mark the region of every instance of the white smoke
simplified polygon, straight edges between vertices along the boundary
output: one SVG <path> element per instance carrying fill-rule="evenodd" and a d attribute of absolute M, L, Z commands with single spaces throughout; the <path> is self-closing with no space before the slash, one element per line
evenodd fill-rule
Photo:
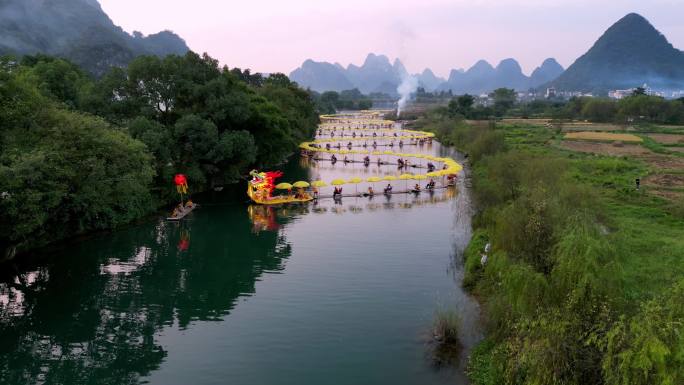
<path fill-rule="evenodd" d="M 419 83 L 418 78 L 412 75 L 408 74 L 404 74 L 402 78 L 401 84 L 397 87 L 397 91 L 400 96 L 398 103 L 397 118 L 400 116 L 402 111 L 410 100 L 412 94 L 417 90 Z"/>

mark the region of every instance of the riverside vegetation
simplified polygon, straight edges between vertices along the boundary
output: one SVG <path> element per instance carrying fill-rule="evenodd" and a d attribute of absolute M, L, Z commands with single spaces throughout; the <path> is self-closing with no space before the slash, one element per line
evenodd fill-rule
<path fill-rule="evenodd" d="M 265 166 L 279 163 L 295 150 L 298 144 L 313 134 L 318 122 L 318 115 L 310 94 L 279 73 L 265 78 L 239 69 L 220 68 L 216 60 L 190 52 L 183 56 L 141 56 L 124 68 L 114 68 L 97 80 L 66 60 L 45 56 L 27 56 L 20 60 L 7 57 L 0 60 L 0 194 L 0 248 L 9 258 L 16 252 L 90 231 L 110 229 L 145 215 L 175 198 L 171 177 L 179 171 L 187 175 L 191 188 L 195 192 L 234 181 L 251 165 Z"/>
<path fill-rule="evenodd" d="M 453 101 L 450 106 L 429 110 L 413 123 L 413 127 L 434 131 L 441 142 L 453 145 L 469 155 L 477 213 L 474 219 L 475 233 L 465 254 L 465 277 L 462 286 L 481 298 L 488 337 L 471 353 L 469 371 L 472 382 L 478 385 L 511 384 L 684 384 L 684 236 L 684 188 L 673 188 L 665 198 L 649 187 L 635 188 L 635 179 L 661 171 L 646 158 L 609 156 L 569 151 L 562 146 L 564 136 L 562 127 L 504 120 L 466 121 L 465 116 L 478 113 L 468 98 Z M 596 103 L 615 106 L 613 118 L 646 121 L 630 130 L 648 139 L 641 131 L 654 127 L 656 131 L 680 132 L 682 127 L 648 126 L 660 122 L 660 116 L 629 113 L 631 106 L 664 106 L 675 115 L 684 110 L 682 101 L 665 101 L 642 95 L 636 95 L 623 101 L 577 100 L 553 107 L 558 111 L 573 112 L 578 102 L 585 105 L 581 111 Z M 652 150 L 662 150 L 658 155 L 679 163 L 682 154 L 668 151 L 663 147 L 651 146 Z M 530 107 L 516 103 L 501 107 L 502 114 Z M 487 242 L 493 246 L 483 266 L 481 256 Z"/>

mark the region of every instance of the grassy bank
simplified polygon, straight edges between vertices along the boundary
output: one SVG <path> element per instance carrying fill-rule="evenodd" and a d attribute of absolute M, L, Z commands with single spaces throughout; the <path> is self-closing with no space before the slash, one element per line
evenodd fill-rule
<path fill-rule="evenodd" d="M 464 286 L 480 298 L 485 311 L 487 339 L 473 352 L 468 373 L 475 384 L 684 384 L 684 300 L 684 218 L 678 209 L 684 196 L 676 187 L 647 182 L 636 190 L 635 178 L 647 181 L 663 173 L 663 165 L 677 166 L 680 156 L 652 152 L 646 146 L 630 147 L 621 143 L 609 144 L 608 153 L 595 152 L 605 147 L 569 147 L 562 128 L 515 122 L 466 122 L 436 111 L 418 119 L 413 125 L 435 132 L 440 140 L 467 153 L 472 164 L 474 196 L 477 208 L 474 237 L 466 253 Z M 480 259 L 487 242 L 492 246 L 484 266 Z"/>

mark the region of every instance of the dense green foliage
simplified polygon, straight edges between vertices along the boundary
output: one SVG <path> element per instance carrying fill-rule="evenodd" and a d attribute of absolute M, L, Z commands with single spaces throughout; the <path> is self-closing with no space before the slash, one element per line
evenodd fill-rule
<path fill-rule="evenodd" d="M 651 198 L 631 188 L 634 178 L 644 174 L 644 165 L 635 160 L 608 158 L 570 153 L 548 145 L 561 136 L 552 129 L 540 127 L 495 125 L 491 122 L 467 123 L 447 107 L 428 112 L 416 125 L 436 132 L 440 140 L 455 145 L 468 154 L 472 162 L 473 190 L 477 208 L 475 236 L 466 252 L 464 286 L 478 295 L 486 312 L 488 337 L 472 354 L 469 373 L 474 384 L 678 384 L 684 381 L 683 343 L 684 329 L 684 309 L 682 304 L 684 241 L 673 234 L 684 231 L 684 222 L 673 214 L 665 201 Z M 484 245 L 489 242 L 492 246 L 486 264 L 480 263 Z M 639 101 L 646 96 L 636 95 L 633 100 Z M 454 107 L 464 103 L 455 100 Z"/>
<path fill-rule="evenodd" d="M 658 96 L 645 95 L 637 90 L 634 94 L 620 100 L 594 97 L 575 97 L 568 100 L 537 100 L 521 102 L 516 101 L 516 96 L 512 89 L 497 89 L 489 96 L 492 100 L 492 106 L 476 105 L 473 97 L 467 94 L 452 99 L 448 105 L 448 113 L 451 118 L 484 119 L 493 117 L 552 118 L 561 124 L 566 121 L 573 120 L 585 120 L 590 122 L 624 124 L 625 125 L 641 123 L 676 124 L 684 124 L 684 99 L 668 100 Z"/>
<path fill-rule="evenodd" d="M 603 98 L 591 98 L 587 97 L 575 98 L 562 105 L 556 105 L 545 112 L 558 119 L 582 119 L 594 122 L 605 122 L 623 124 L 631 124 L 640 122 L 668 124 L 684 124 L 684 103 L 680 100 L 667 100 L 661 97 L 651 96 L 635 93 L 635 95 L 618 100 Z"/>
<path fill-rule="evenodd" d="M 108 229 L 140 217 L 175 197 L 172 176 L 177 173 L 186 173 L 193 192 L 234 181 L 250 166 L 274 165 L 293 152 L 300 141 L 312 136 L 319 119 L 309 94 L 278 73 L 264 79 L 247 71 L 222 69 L 211 57 L 189 53 L 184 56 L 145 56 L 137 58 L 126 68 L 115 68 L 99 80 L 95 80 L 67 61 L 44 56 L 26 57 L 19 63 L 8 58 L 2 60 L 0 71 L 0 181 L 0 214 L 3 218 L 0 246 L 26 248 L 92 230 Z"/>
<path fill-rule="evenodd" d="M 362 94 L 357 88 L 350 90 L 346 90 L 339 92 L 331 91 L 327 91 L 321 94 L 312 91 L 312 94 L 317 106 L 318 111 L 323 114 L 331 114 L 341 110 L 363 110 L 372 108 L 373 104 L 372 100 L 367 96 Z"/>

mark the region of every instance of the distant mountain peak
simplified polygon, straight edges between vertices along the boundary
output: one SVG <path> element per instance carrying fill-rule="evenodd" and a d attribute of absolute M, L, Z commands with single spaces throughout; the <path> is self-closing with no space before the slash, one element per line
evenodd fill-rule
<path fill-rule="evenodd" d="M 672 45 L 668 42 L 666 37 L 659 32 L 649 21 L 642 16 L 636 13 L 630 13 L 616 22 L 599 38 L 594 47 L 607 46 L 611 44 L 621 44 L 618 48 L 625 49 L 633 48 L 621 45 L 628 41 L 633 41 L 633 43 L 645 42 L 658 45 L 672 48 Z"/>
<path fill-rule="evenodd" d="M 559 76 L 564 72 L 564 68 L 557 62 L 555 58 L 548 58 L 543 61 L 543 63 L 533 71 L 530 77 L 530 86 L 534 88 L 551 81 L 555 79 Z"/>
<path fill-rule="evenodd" d="M 562 68 L 562 67 L 557 61 L 555 58 L 548 58 L 544 60 L 541 66 L 543 69 L 543 67 L 558 66 Z"/>
<path fill-rule="evenodd" d="M 189 49 L 183 39 L 168 30 L 147 36 L 140 33 L 128 34 L 115 24 L 103 10 L 97 0 L 0 0 L 0 55 L 5 54 L 21 55 L 41 53 L 67 58 L 87 71 L 97 75 L 103 75 L 112 67 L 125 66 L 135 57 L 141 55 L 152 55 L 185 54 Z"/>
<path fill-rule="evenodd" d="M 518 72 L 522 73 L 522 69 L 520 65 L 517 61 L 517 60 L 510 58 L 508 58 L 503 60 L 497 65 L 496 70 L 500 71 L 504 70 L 505 71 L 509 71 Z"/>
<path fill-rule="evenodd" d="M 488 61 L 481 59 L 482 60 L 478 60 L 467 72 L 473 70 L 482 70 L 480 69 L 494 70 L 494 68 Z"/>
<path fill-rule="evenodd" d="M 377 55 L 373 53 L 369 53 L 366 58 L 364 62 L 363 66 L 391 66 L 390 62 L 388 57 L 384 55 Z"/>
<path fill-rule="evenodd" d="M 630 13 L 609 27 L 590 49 L 573 63 L 553 84 L 557 89 L 573 91 L 606 91 L 611 89 L 628 88 L 647 83 L 654 88 L 667 89 L 678 89 L 684 86 L 684 52 L 674 48 L 662 34 L 641 15 L 634 13 Z"/>
<path fill-rule="evenodd" d="M 403 77 L 408 74 L 408 73 L 405 67 L 401 61 L 397 58 L 396 58 L 393 63 L 392 67 L 396 73 Z"/>

